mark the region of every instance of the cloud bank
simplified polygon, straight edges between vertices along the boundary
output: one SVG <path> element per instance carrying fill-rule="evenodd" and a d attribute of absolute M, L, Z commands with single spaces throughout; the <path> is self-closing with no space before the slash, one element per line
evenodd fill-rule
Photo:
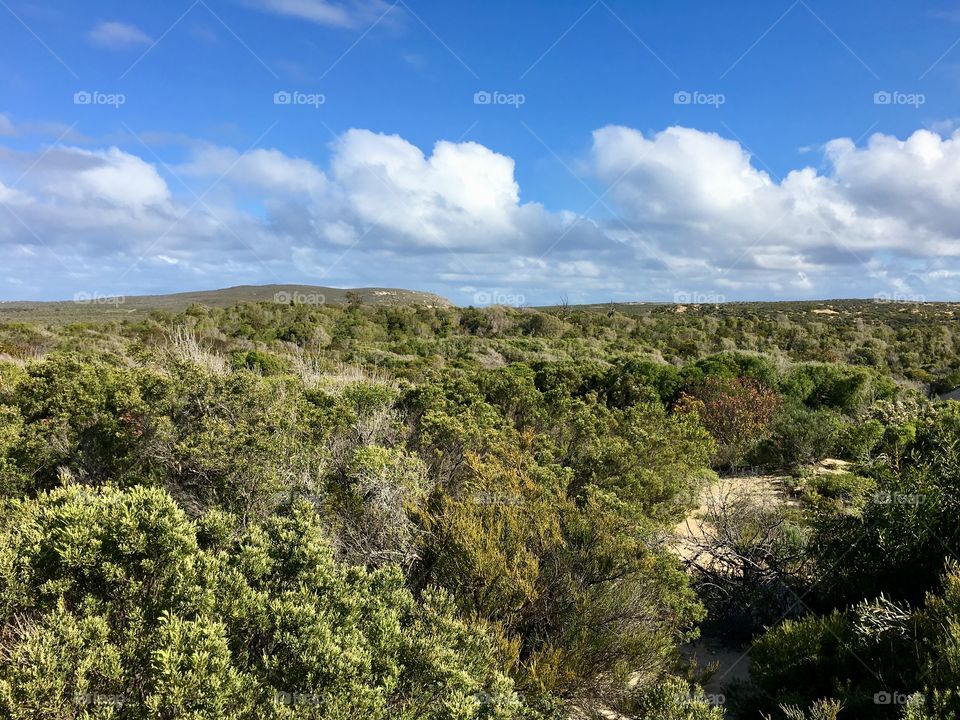
<path fill-rule="evenodd" d="M 476 143 L 439 141 L 428 153 L 401 137 L 354 128 L 335 140 L 326 166 L 270 148 L 243 153 L 228 147 L 196 144 L 184 162 L 168 166 L 118 147 L 92 149 L 66 144 L 29 153 L 0 147 L 0 252 L 9 260 L 0 275 L 5 297 L 71 297 L 75 292 L 131 293 L 255 282 L 309 282 L 338 285 L 389 285 L 435 290 L 466 304 L 476 293 L 503 294 L 533 302 L 673 299 L 675 293 L 714 295 L 731 299 L 897 295 L 956 300 L 960 283 L 960 131 L 946 137 L 921 129 L 906 139 L 877 134 L 861 147 L 842 137 L 823 144 L 820 168 L 800 167 L 780 179 L 762 168 L 738 142 L 691 128 L 672 127 L 650 135 L 628 127 L 610 126 L 595 130 L 586 165 L 604 193 L 604 213 L 592 218 L 523 200 L 512 158 Z"/>

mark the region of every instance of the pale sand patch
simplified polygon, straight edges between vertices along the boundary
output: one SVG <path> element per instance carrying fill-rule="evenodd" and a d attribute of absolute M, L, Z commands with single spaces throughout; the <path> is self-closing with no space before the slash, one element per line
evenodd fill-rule
<path fill-rule="evenodd" d="M 708 524 L 700 521 L 707 515 L 710 506 L 718 504 L 722 500 L 750 499 L 755 505 L 772 506 L 797 503 L 791 498 L 788 484 L 789 476 L 769 475 L 723 477 L 703 490 L 698 506 L 689 512 L 686 518 L 674 526 L 671 548 L 685 560 L 690 560 L 708 531 Z"/>

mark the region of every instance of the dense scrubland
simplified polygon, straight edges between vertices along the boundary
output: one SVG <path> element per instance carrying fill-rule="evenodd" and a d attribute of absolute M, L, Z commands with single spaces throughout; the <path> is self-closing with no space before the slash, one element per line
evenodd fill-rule
<path fill-rule="evenodd" d="M 935 393 L 960 385 L 960 333 L 952 306 L 860 302 L 528 309 L 374 306 L 355 298 L 341 306 L 258 303 L 218 309 L 199 305 L 134 320 L 56 326 L 0 324 L 0 716 L 14 718 L 530 718 L 613 717 L 678 720 L 734 718 L 955 718 L 960 708 L 960 403 L 937 401 Z M 677 552 L 674 531 L 720 477 L 773 474 L 784 477 L 790 503 L 711 502 L 707 562 Z M 680 650 L 706 628 L 722 628 L 750 660 L 750 678 L 711 696 L 699 689 L 715 670 L 691 665 Z M 841 460 L 839 472 L 816 472 L 825 458 Z"/>

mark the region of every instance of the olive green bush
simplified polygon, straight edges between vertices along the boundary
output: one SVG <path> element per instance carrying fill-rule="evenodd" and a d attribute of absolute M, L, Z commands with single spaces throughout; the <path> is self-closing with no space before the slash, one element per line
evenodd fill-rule
<path fill-rule="evenodd" d="M 449 597 L 431 590 L 414 602 L 395 566 L 373 571 L 336 564 L 313 506 L 302 503 L 260 525 L 241 528 L 236 517 L 218 511 L 194 524 L 162 489 L 99 490 L 73 485 L 26 500 L 7 501 L 0 543 L 0 606 L 8 630 L 0 643 L 0 707 L 5 718 L 104 717 L 275 718 L 499 718 L 522 717 L 522 705 L 508 678 L 496 670 L 485 634 L 455 618 Z"/>

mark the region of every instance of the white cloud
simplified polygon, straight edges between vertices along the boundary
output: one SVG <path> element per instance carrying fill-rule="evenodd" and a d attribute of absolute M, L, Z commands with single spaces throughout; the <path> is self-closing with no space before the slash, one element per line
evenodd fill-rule
<path fill-rule="evenodd" d="M 393 233 L 406 244 L 435 246 L 488 244 L 492 246 L 519 239 L 519 187 L 514 178 L 514 160 L 475 143 L 438 142 L 431 156 L 427 157 L 415 146 L 396 135 L 388 136 L 364 130 L 349 130 L 336 144 L 331 170 L 346 203 L 358 221 L 379 226 Z"/>
<path fill-rule="evenodd" d="M 649 139 L 631 128 L 611 126 L 594 132 L 594 158 L 600 178 L 613 186 L 616 197 L 636 216 L 651 220 L 658 218 L 673 220 L 684 218 L 710 218 L 717 214 L 740 210 L 744 204 L 753 202 L 772 187 L 771 178 L 751 166 L 749 154 L 737 143 L 714 134 L 680 127 L 672 127 Z"/>
<path fill-rule="evenodd" d="M 134 25 L 116 21 L 105 21 L 97 24 L 88 34 L 89 40 L 98 47 L 115 50 L 124 50 L 139 46 L 152 44 L 153 40 L 145 33 Z"/>
<path fill-rule="evenodd" d="M 354 28 L 374 22 L 392 6 L 382 0 L 354 0 L 343 3 L 330 2 L 326 0 L 246 0 L 247 4 L 261 10 L 322 25 L 345 28 Z"/>
<path fill-rule="evenodd" d="M 14 206 L 30 203 L 30 198 L 27 194 L 23 193 L 0 182 L 0 202 L 7 206 Z"/>
<path fill-rule="evenodd" d="M 31 172 L 35 184 L 37 178 L 44 178 L 43 190 L 59 199 L 87 207 L 98 206 L 112 206 L 138 211 L 150 206 L 162 207 L 169 204 L 170 192 L 166 183 L 154 166 L 140 158 L 114 147 L 101 151 L 91 151 L 78 148 L 64 147 L 48 152 Z"/>
<path fill-rule="evenodd" d="M 0 113 L 0 136 L 14 136 L 16 132 L 15 126 L 6 114 Z"/>
<path fill-rule="evenodd" d="M 221 178 L 255 189 L 272 193 L 305 194 L 318 197 L 325 190 L 327 183 L 324 173 L 308 160 L 290 157 L 277 150 L 255 149 L 242 155 L 234 149 L 206 145 L 187 163 L 175 169 L 178 174 L 202 177 Z"/>
<path fill-rule="evenodd" d="M 835 140 L 826 145 L 826 154 L 834 168 L 835 178 L 845 196 L 856 205 L 864 217 L 895 219 L 930 234 L 932 246 L 916 248 L 920 251 L 960 253 L 960 248 L 948 249 L 943 246 L 943 240 L 960 238 L 960 217 L 957 212 L 960 196 L 960 132 L 955 132 L 952 137 L 945 139 L 927 130 L 919 130 L 903 142 L 891 136 L 873 135 L 866 148 L 856 148 L 850 140 Z"/>
<path fill-rule="evenodd" d="M 912 257 L 960 256 L 960 133 L 947 140 L 922 129 L 904 141 L 877 134 L 861 149 L 848 139 L 831 140 L 823 147 L 830 170 L 824 175 L 809 167 L 793 171 L 778 183 L 752 165 L 748 152 L 734 141 L 687 128 L 674 127 L 648 137 L 631 128 L 607 127 L 594 133 L 595 170 L 638 236 L 669 254 L 701 256 L 719 273 L 741 259 L 740 268 L 808 272 L 827 264 L 835 266 L 844 254 L 848 260 L 865 260 L 878 251 Z"/>

